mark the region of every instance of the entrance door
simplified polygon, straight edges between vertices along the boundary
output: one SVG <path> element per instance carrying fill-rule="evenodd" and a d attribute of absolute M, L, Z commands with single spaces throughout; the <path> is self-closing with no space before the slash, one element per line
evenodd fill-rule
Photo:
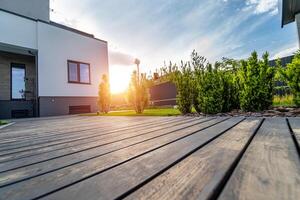
<path fill-rule="evenodd" d="M 21 64 L 13 63 L 11 65 L 11 99 L 13 106 L 12 104 L 11 116 L 12 118 L 16 118 L 33 117 L 34 113 L 34 102 L 26 96 L 29 91 L 26 90 L 28 89 L 27 82 L 28 82 L 26 76 L 26 68 L 25 64 Z"/>
<path fill-rule="evenodd" d="M 11 66 L 11 100 L 26 100 L 25 92 L 26 86 L 26 68 L 24 64 L 18 64 L 12 63 Z"/>

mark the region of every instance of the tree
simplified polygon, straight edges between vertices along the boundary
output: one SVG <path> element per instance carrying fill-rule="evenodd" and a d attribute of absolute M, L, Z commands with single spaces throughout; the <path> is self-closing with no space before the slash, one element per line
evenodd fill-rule
<path fill-rule="evenodd" d="M 109 81 L 107 75 L 103 75 L 102 77 L 102 81 L 99 86 L 99 90 L 98 95 L 99 96 L 98 103 L 99 108 L 100 112 L 107 113 L 109 112 L 110 108 L 110 102 L 111 98 L 110 89 Z"/>
<path fill-rule="evenodd" d="M 280 69 L 280 73 L 283 77 L 283 80 L 286 81 L 288 85 L 291 89 L 291 91 L 294 97 L 293 100 L 297 107 L 298 106 L 299 108 L 300 104 L 300 50 L 298 51 L 297 51 L 291 63 L 290 62 L 284 70 L 281 66 Z"/>
<path fill-rule="evenodd" d="M 140 75 L 135 71 L 134 71 L 131 77 L 131 81 L 128 90 L 128 99 L 129 103 L 133 106 L 137 114 L 139 114 L 143 113 L 144 109 L 148 106 L 149 102 L 148 82 L 146 76 L 146 74 L 142 74 Z"/>

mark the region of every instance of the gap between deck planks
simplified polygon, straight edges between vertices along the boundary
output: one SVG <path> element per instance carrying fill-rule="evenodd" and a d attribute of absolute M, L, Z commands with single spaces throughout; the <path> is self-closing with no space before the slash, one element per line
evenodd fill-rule
<path fill-rule="evenodd" d="M 172 135 L 167 135 L 155 140 L 146 142 L 141 144 L 129 147 L 120 151 L 108 154 L 96 159 L 91 160 L 50 173 L 8 186 L 0 189 L 0 194 L 4 197 L 8 197 L 11 199 L 23 199 L 21 198 L 29 199 L 41 196 L 56 190 L 58 190 L 67 185 L 73 184 L 79 181 L 93 177 L 103 172 L 107 171 L 144 155 L 146 155 L 151 152 L 180 141 L 186 141 L 185 144 L 189 142 L 195 141 L 196 138 L 203 138 L 202 141 L 210 139 L 219 132 L 223 131 L 224 129 L 234 125 L 242 119 L 231 119 L 216 125 L 210 121 L 197 126 L 188 128 L 183 131 L 174 132 Z M 30 190 L 30 188 L 34 188 L 34 190 Z"/>
<path fill-rule="evenodd" d="M 300 196 L 300 164 L 299 155 L 290 133 L 285 118 L 267 118 L 258 132 L 231 176 L 220 196 L 219 199 L 223 200 L 248 199 L 264 200 L 268 199 L 277 200 L 297 200 Z"/>
<path fill-rule="evenodd" d="M 68 164 L 68 160 L 74 163 L 77 162 L 87 160 L 98 157 L 104 154 L 119 150 L 126 147 L 134 145 L 169 134 L 176 131 L 182 130 L 191 126 L 194 126 L 200 123 L 206 122 L 212 120 L 213 119 L 198 119 L 191 121 L 186 121 L 179 123 L 173 123 L 172 126 L 162 126 L 152 130 L 150 129 L 143 132 L 127 132 L 119 134 L 114 137 L 107 137 L 98 142 L 97 146 L 92 146 L 93 142 L 88 148 L 84 145 L 82 145 L 75 147 L 62 149 L 62 150 L 44 154 L 40 156 L 31 157 L 3 163 L 0 164 L 0 168 L 4 171 L 10 170 L 31 165 L 30 169 L 32 170 L 36 165 L 32 164 L 38 164 L 42 166 L 41 162 L 47 162 L 48 167 L 52 163 L 58 163 L 61 167 Z M 10 171 L 11 174 L 15 173 L 15 171 Z M 0 173 L 1 176 L 5 175 L 5 173 Z M 43 171 L 42 169 L 38 171 L 41 173 Z M 1 187 L 1 180 L 0 185 Z"/>
<path fill-rule="evenodd" d="M 61 198 L 65 194 L 75 191 L 79 189 L 86 192 L 86 198 L 91 199 L 96 198 L 92 196 L 96 193 L 101 194 L 101 198 L 106 199 L 113 199 L 125 192 L 129 190 L 137 184 L 143 181 L 156 173 L 158 173 L 164 168 L 192 152 L 205 145 L 223 133 L 228 129 L 232 128 L 242 120 L 241 118 L 234 118 L 221 123 L 185 138 L 152 151 L 140 156 L 135 159 L 118 166 L 114 168 L 92 177 L 58 192 L 51 197 L 51 199 Z M 107 184 L 103 185 L 103 180 L 107 180 Z M 68 198 L 72 198 L 72 193 L 71 196 L 65 196 Z M 112 178 L 107 179 L 110 175 Z M 93 187 L 92 183 L 96 183 Z"/>
<path fill-rule="evenodd" d="M 112 133 L 117 133 L 123 131 L 129 130 L 133 130 L 137 131 L 142 130 L 150 126 L 155 127 L 157 126 L 157 123 L 164 123 L 162 122 L 158 122 L 155 124 L 145 124 L 143 127 L 143 124 L 139 124 L 142 125 L 137 127 L 133 126 L 120 128 L 111 130 L 112 125 L 109 129 L 102 130 L 100 129 L 94 129 L 92 132 L 91 130 L 87 131 L 83 131 L 79 133 L 80 137 L 76 136 L 70 136 L 73 138 L 66 138 L 63 140 L 55 141 L 51 141 L 47 140 L 42 142 L 36 143 L 27 144 L 4 149 L 0 152 L 0 156 L 10 155 L 13 154 L 18 153 L 29 150 L 35 150 L 46 147 L 50 147 L 55 146 L 59 144 L 67 144 L 71 142 L 81 141 L 87 139 L 91 139 L 91 140 L 101 136 L 108 135 Z"/>
<path fill-rule="evenodd" d="M 236 126 L 206 146 L 197 151 L 179 163 L 152 180 L 148 183 L 129 194 L 126 199 L 154 199 L 152 200 L 161 199 L 206 199 L 213 194 L 219 184 L 234 161 L 250 139 L 254 135 L 262 120 L 256 119 L 247 119 Z"/>
<path fill-rule="evenodd" d="M 84 139 L 79 141 L 71 142 L 64 144 L 58 144 L 54 146 L 46 147 L 32 150 L 30 149 L 26 151 L 21 152 L 7 155 L 0 158 L 0 169 L 3 162 L 11 161 L 15 161 L 19 160 L 25 165 L 29 163 L 25 161 L 28 157 L 34 160 L 37 156 L 41 156 L 41 159 L 38 161 L 44 160 L 49 157 L 47 153 L 53 156 L 49 156 L 54 159 L 57 156 L 65 155 L 90 149 L 95 148 L 101 145 L 105 145 L 111 143 L 109 142 L 114 142 L 130 138 L 131 137 L 136 137 L 145 134 L 153 133 L 152 132 L 169 128 L 180 125 L 185 125 L 186 123 L 196 121 L 200 119 L 196 118 L 197 119 L 180 120 L 180 122 L 174 121 L 176 122 L 170 122 L 162 124 L 158 124 L 156 127 L 152 128 L 151 127 L 147 129 L 138 131 L 133 130 L 129 130 L 117 132 L 113 132 L 109 134 L 102 134 L 96 137 L 89 139 Z M 204 119 L 209 120 L 214 118 Z M 61 154 L 59 152 L 60 150 Z"/>
<path fill-rule="evenodd" d="M 104 131 L 108 131 L 111 130 L 112 125 L 115 129 L 114 131 L 123 130 L 127 130 L 135 128 L 144 128 L 148 126 L 153 126 L 158 124 L 161 123 L 169 121 L 179 120 L 179 117 L 178 119 L 174 118 L 175 119 L 163 120 L 146 122 L 134 124 L 130 124 L 130 125 L 122 123 L 118 125 L 114 124 L 114 122 L 103 127 L 104 126 L 93 126 L 89 128 L 82 129 L 72 128 L 75 130 L 71 130 L 67 128 L 65 129 L 68 130 L 61 133 L 54 133 L 48 136 L 40 137 L 35 140 L 34 136 L 28 140 L 22 140 L 5 145 L 1 145 L 0 152 L 4 150 L 15 149 L 14 146 L 16 146 L 16 148 L 24 147 L 28 146 L 29 147 L 32 145 L 36 145 L 36 143 L 40 144 L 58 141 L 63 139 L 72 138 L 76 138 L 77 135 L 81 135 L 85 133 L 85 132 L 89 135 L 93 135 L 94 131 L 98 132 L 100 130 Z M 26 144 L 24 146 L 20 145 L 22 144 Z M 54 138 L 54 140 L 50 139 Z M 44 142 L 40 142 L 44 140 Z"/>

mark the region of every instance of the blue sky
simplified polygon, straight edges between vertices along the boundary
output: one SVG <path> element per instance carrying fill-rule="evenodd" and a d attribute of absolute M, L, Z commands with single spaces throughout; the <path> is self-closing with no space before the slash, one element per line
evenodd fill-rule
<path fill-rule="evenodd" d="M 87 0 L 83 1 L 65 0 L 51 0 L 52 11 L 51 16 L 52 20 L 92 33 L 97 37 L 109 41 L 110 71 L 129 73 L 132 68 L 124 66 L 130 66 L 134 57 L 140 58 L 142 70 L 148 72 L 163 65 L 164 61 L 171 60 L 175 62 L 187 59 L 194 48 L 202 55 L 206 57 L 212 62 L 224 57 L 239 58 L 246 58 L 254 49 L 260 53 L 268 50 L 271 58 L 290 54 L 298 48 L 297 36 L 295 23 L 289 24 L 282 29 L 279 8 L 277 0 L 100 0 Z"/>

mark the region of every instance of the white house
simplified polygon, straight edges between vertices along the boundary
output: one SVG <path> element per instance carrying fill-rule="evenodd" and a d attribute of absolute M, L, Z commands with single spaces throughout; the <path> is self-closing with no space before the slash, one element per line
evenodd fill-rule
<path fill-rule="evenodd" d="M 85 112 L 93 112 L 97 111 L 97 101 L 98 87 L 102 74 L 108 74 L 108 57 L 107 42 L 96 38 L 92 35 L 54 22 L 50 21 L 49 16 L 49 0 L 0 0 L 0 25 L 1 29 L 0 34 L 0 118 L 32 117 L 61 115 Z"/>

